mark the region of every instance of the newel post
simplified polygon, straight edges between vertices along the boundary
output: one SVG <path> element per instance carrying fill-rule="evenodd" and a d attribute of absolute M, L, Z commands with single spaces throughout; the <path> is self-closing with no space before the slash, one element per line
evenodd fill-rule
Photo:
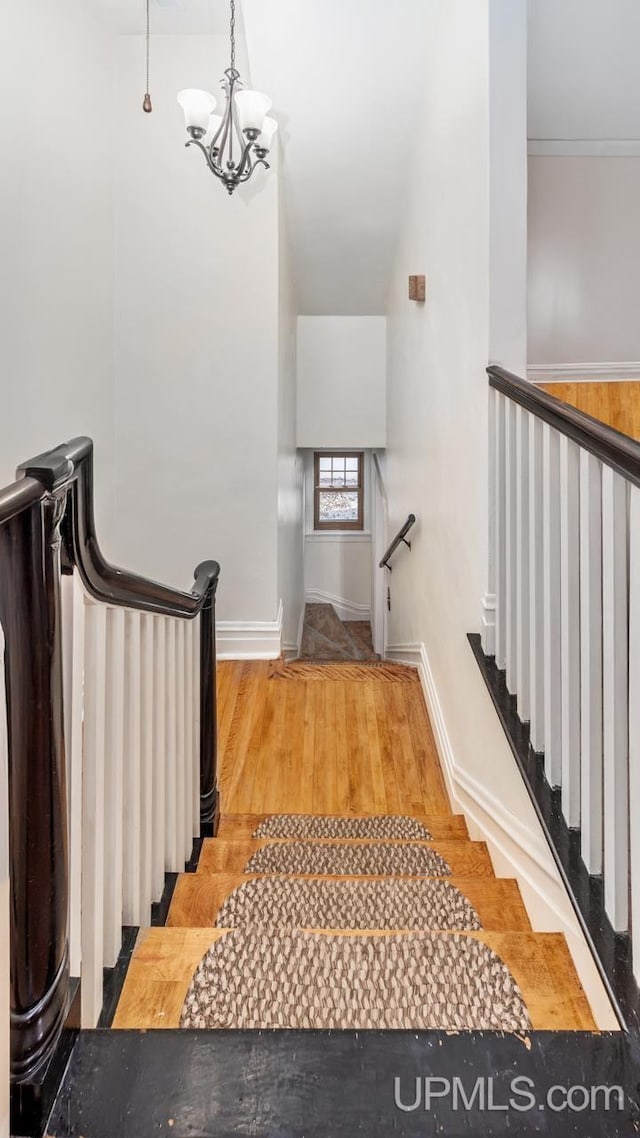
<path fill-rule="evenodd" d="M 196 579 L 204 573 L 210 578 L 200 616 L 200 818 L 202 827 L 212 828 L 215 834 L 218 818 L 217 759 L 216 664 L 215 601 L 220 568 L 216 562 L 208 562 L 196 568 Z"/>
<path fill-rule="evenodd" d="M 46 1065 L 55 1048 L 68 1011 L 69 997 L 68 890 L 68 857 L 60 604 L 60 524 L 64 513 L 70 464 L 62 461 L 46 470 L 23 468 L 21 472 L 37 478 L 44 488 L 40 498 L 0 527 L 0 620 L 4 629 L 9 765 L 10 953 L 11 967 L 11 1076 L 14 1083 L 29 1083 Z"/>

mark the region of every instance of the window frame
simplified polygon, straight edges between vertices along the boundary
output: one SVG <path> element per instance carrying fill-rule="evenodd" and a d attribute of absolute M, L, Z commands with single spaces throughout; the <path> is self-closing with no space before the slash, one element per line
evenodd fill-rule
<path fill-rule="evenodd" d="M 314 532 L 324 533 L 329 532 L 364 532 L 364 513 L 365 497 L 364 493 L 365 471 L 365 456 L 364 451 L 341 450 L 314 450 L 313 467 L 314 505 L 313 521 Z M 358 459 L 358 485 L 354 487 L 343 486 L 330 488 L 319 486 L 320 458 Z M 321 521 L 320 516 L 320 508 L 321 494 L 335 492 L 340 490 L 350 493 L 357 492 L 358 498 L 358 516 L 355 521 L 343 520 Z"/>

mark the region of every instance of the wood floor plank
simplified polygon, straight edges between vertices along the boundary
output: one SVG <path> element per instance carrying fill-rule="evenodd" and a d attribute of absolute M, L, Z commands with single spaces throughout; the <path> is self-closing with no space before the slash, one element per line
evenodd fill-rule
<path fill-rule="evenodd" d="M 142 931 L 133 956 L 114 1022 L 113 1027 L 147 1029 L 177 1027 L 183 1002 L 193 972 L 211 944 L 228 930 L 209 928 L 204 929 L 155 928 Z M 595 1030 L 595 1024 L 562 934 L 546 933 L 471 933 L 492 948 L 511 970 L 522 992 L 534 1030 Z M 395 935 L 391 933 L 377 933 L 381 936 Z"/>
<path fill-rule="evenodd" d="M 252 854 L 257 850 L 271 844 L 267 840 L 233 841 L 222 841 L 218 839 L 205 839 L 196 873 L 242 873 Z M 486 844 L 481 842 L 443 840 L 435 842 L 423 842 L 414 844 L 433 849 L 446 860 L 455 876 L 493 876 L 493 870 Z M 330 840 L 324 844 L 333 844 Z"/>
<path fill-rule="evenodd" d="M 586 413 L 634 439 L 640 439 L 640 381 L 634 380 L 622 381 L 550 382 L 538 385 L 546 392 Z"/>
<path fill-rule="evenodd" d="M 168 926 L 185 928 L 213 926 L 223 903 L 236 888 L 249 881 L 258 879 L 257 875 L 231 874 L 184 874 L 178 878 L 167 921 Z M 464 878 L 457 877 L 448 879 L 451 884 L 460 890 L 475 908 L 484 928 L 494 931 L 530 931 L 531 927 L 517 883 L 511 879 L 468 877 Z M 343 877 L 330 880 L 345 880 Z"/>
<path fill-rule="evenodd" d="M 266 814 L 253 814 L 239 815 L 223 814 L 220 820 L 217 837 L 221 840 L 249 840 L 262 821 L 271 816 Z M 464 815 L 444 815 L 416 816 L 416 820 L 422 822 L 434 839 L 465 839 L 469 837 Z M 314 815 L 312 810 L 300 810 L 292 813 L 306 813 Z M 345 816 L 334 814 L 333 816 Z"/>

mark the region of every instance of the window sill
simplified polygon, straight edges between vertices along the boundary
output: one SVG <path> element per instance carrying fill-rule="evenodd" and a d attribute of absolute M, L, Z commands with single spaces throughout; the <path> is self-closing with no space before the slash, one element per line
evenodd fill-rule
<path fill-rule="evenodd" d="M 335 531 L 309 531 L 305 532 L 305 541 L 308 542 L 371 543 L 372 536 L 370 531 L 359 531 L 337 530 Z"/>

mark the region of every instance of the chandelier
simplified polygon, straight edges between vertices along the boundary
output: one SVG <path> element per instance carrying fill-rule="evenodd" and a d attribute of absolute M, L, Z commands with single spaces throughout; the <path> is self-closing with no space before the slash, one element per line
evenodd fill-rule
<path fill-rule="evenodd" d="M 182 90 L 176 97 L 184 112 L 187 131 L 191 137 L 185 146 L 195 145 L 201 150 L 211 171 L 225 186 L 230 196 L 237 186 L 248 181 L 258 166 L 270 167 L 266 160 L 277 128 L 277 122 L 266 115 L 272 103 L 266 95 L 250 90 L 240 90 L 242 82 L 235 65 L 235 0 L 230 0 L 230 39 L 231 53 L 230 66 L 225 72 L 221 85 L 225 95 L 225 107 L 222 115 L 215 115 L 216 99 L 208 92 L 195 89 Z"/>

